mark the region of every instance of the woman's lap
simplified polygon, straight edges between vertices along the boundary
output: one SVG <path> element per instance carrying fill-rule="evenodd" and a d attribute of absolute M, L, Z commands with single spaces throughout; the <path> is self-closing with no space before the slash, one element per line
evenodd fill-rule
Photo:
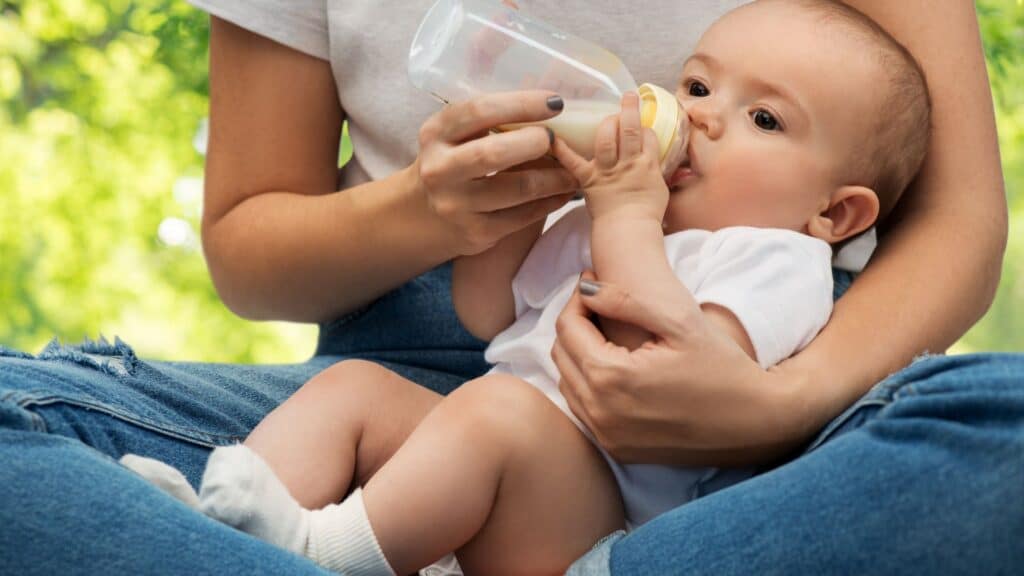
<path fill-rule="evenodd" d="M 481 354 L 485 345 L 463 331 L 450 307 L 448 266 L 428 273 L 341 322 L 323 328 L 317 355 L 302 364 L 262 366 L 141 361 L 126 343 L 99 341 L 70 347 L 53 343 L 37 356 L 0 348 L 0 515 L 0 573 L 133 573 L 163 571 L 179 573 L 265 572 L 319 573 L 311 564 L 217 524 L 179 505 L 114 461 L 127 451 L 163 460 L 181 469 L 193 484 L 197 484 L 211 447 L 239 441 L 269 412 L 317 372 L 345 358 L 371 359 L 442 394 L 487 370 Z M 428 307 L 430 315 L 409 318 L 409 303 Z M 402 323 L 404 330 L 381 331 L 385 322 Z"/>
<path fill-rule="evenodd" d="M 673 510 L 628 535 L 615 535 L 575 564 L 569 574 L 774 574 L 833 573 L 1010 574 L 1024 566 L 1024 549 L 1019 545 L 1024 532 L 1024 385 L 1024 355 L 979 355 L 923 358 L 877 385 L 868 395 L 828 426 L 800 457 L 776 469 Z"/>
<path fill-rule="evenodd" d="M 212 446 L 241 440 L 262 417 L 314 374 L 345 357 L 375 360 L 442 394 L 486 370 L 481 354 L 485 344 L 464 332 L 454 316 L 448 294 L 450 268 L 445 266 L 419 278 L 368 307 L 323 328 L 317 356 L 305 363 L 281 366 L 244 366 L 140 361 L 127 345 L 98 343 L 81 347 L 52 346 L 37 357 L 0 349 L 0 547 L 17 553 L 0 555 L 0 573 L 245 572 L 316 573 L 314 566 L 190 512 L 113 461 L 127 451 L 155 457 L 179 466 L 195 485 Z M 880 384 L 865 399 L 825 429 L 808 454 L 780 468 L 670 512 L 576 564 L 577 573 L 662 573 L 713 571 L 720 573 L 831 571 L 899 571 L 982 566 L 994 572 L 1013 564 L 993 564 L 1000 545 L 1024 533 L 1024 516 L 1014 504 L 1024 500 L 1021 463 L 1024 452 L 1024 356 L 981 356 L 926 359 Z M 1006 550 L 1003 562 L 1024 562 L 1019 548 Z"/>
<path fill-rule="evenodd" d="M 215 446 L 241 441 L 262 418 L 317 372 L 347 357 L 374 360 L 435 391 L 447 393 L 466 380 L 482 374 L 487 368 L 481 354 L 486 344 L 465 333 L 455 317 L 448 294 L 451 270 L 445 265 L 422 276 L 351 316 L 322 329 L 316 356 L 303 363 L 286 365 L 251 365 L 142 361 L 130 347 L 117 339 L 113 344 L 101 339 L 69 347 L 53 342 L 36 356 L 0 347 L 0 425 L 26 430 L 51 433 L 78 439 L 112 457 L 128 451 L 161 458 L 179 467 L 195 482 L 203 464 L 186 455 L 183 459 L 175 451 L 193 446 L 202 454 Z M 429 316 L 414 317 L 412 305 L 432 310 Z M 163 446 L 174 447 L 169 453 L 159 453 Z"/>

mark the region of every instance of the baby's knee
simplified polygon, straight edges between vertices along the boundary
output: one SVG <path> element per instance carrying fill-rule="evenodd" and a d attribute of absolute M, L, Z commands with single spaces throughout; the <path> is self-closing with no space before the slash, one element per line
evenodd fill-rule
<path fill-rule="evenodd" d="M 482 377 L 466 383 L 450 395 L 448 399 L 454 405 L 450 411 L 451 417 L 458 419 L 471 434 L 487 434 L 497 438 L 510 439 L 523 444 L 543 440 L 547 423 L 565 418 L 564 414 L 539 390 L 527 382 L 517 377 L 496 374 Z"/>
<path fill-rule="evenodd" d="M 378 395 L 390 393 L 401 377 L 385 367 L 369 361 L 354 359 L 349 359 L 337 363 L 325 369 L 313 377 L 302 386 L 298 393 L 304 396 L 315 396 L 320 398 L 341 396 L 350 397 L 354 395 Z"/>

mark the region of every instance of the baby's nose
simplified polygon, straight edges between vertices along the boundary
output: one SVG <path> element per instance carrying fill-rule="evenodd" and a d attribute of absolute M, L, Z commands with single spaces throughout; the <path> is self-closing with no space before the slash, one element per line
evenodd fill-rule
<path fill-rule="evenodd" d="M 683 106 L 686 111 L 693 129 L 698 129 L 706 133 L 708 137 L 714 139 L 721 135 L 723 127 L 720 114 L 715 105 L 710 98 L 701 98 L 703 99 L 691 100 Z"/>

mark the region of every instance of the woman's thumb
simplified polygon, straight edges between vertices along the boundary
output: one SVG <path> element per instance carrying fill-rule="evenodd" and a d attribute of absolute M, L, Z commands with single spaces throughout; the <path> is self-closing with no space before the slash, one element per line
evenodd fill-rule
<path fill-rule="evenodd" d="M 590 270 L 581 275 L 579 286 L 583 304 L 599 316 L 635 325 L 663 338 L 680 335 L 683 320 L 686 316 L 680 302 L 656 301 L 652 294 L 639 295 L 615 284 L 598 282 Z"/>

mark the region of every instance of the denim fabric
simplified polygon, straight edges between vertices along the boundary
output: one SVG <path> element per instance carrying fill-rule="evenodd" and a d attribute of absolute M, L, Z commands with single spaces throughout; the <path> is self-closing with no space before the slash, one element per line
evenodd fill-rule
<path fill-rule="evenodd" d="M 757 575 L 828 574 L 1024 574 L 1024 355 L 984 354 L 980 355 L 924 357 L 875 386 L 870 393 L 825 428 L 802 456 L 776 469 L 673 510 L 628 534 L 615 533 L 572 566 L 569 576 L 674 574 Z"/>
<path fill-rule="evenodd" d="M 89 342 L 79 346 L 53 344 L 37 356 L 0 348 L 0 574 L 323 574 L 309 562 L 196 514 L 114 462 L 125 451 L 153 457 L 177 466 L 196 485 L 211 446 L 240 441 L 262 417 L 318 371 L 348 356 L 376 360 L 442 394 L 484 371 L 483 343 L 462 330 L 450 303 L 450 266 L 441 266 L 354 313 L 322 327 L 317 355 L 306 363 L 281 366 L 247 366 L 143 361 L 123 342 Z M 1020 541 L 1022 533 L 1022 438 L 1024 359 L 994 355 L 955 359 L 931 358 L 883 382 L 861 403 L 824 430 L 808 454 L 783 467 L 670 512 L 623 539 L 614 538 L 575 566 L 576 573 L 653 574 L 711 571 L 726 573 L 919 572 L 944 573 L 944 567 L 996 573 L 1022 564 Z M 594 570 L 578 571 L 589 560 Z"/>
<path fill-rule="evenodd" d="M 445 393 L 488 369 L 481 353 L 486 345 L 463 330 L 450 302 L 450 264 L 424 274 L 360 311 L 322 327 L 316 357 L 297 365 L 255 366 L 143 361 L 119 339 L 64 346 L 54 342 L 37 356 L 0 347 L 0 574 L 144 574 L 323 573 L 309 562 L 209 520 L 181 506 L 114 461 L 127 451 L 163 460 L 183 471 L 193 485 L 197 485 L 211 447 L 240 441 L 269 412 L 318 371 L 349 356 L 374 360 L 436 391 Z"/>

